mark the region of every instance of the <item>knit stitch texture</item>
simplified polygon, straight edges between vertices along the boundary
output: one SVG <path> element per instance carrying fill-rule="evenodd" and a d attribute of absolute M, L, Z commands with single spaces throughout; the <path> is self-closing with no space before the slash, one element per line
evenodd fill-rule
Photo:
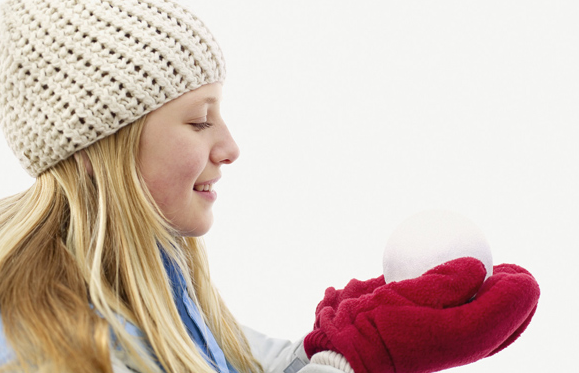
<path fill-rule="evenodd" d="M 213 36 L 198 18 L 174 0 L 7 0 L 0 7 L 0 123 L 8 143 L 24 168 L 34 177 L 81 149 L 112 133 L 165 103 L 205 84 L 222 81 L 225 76 L 225 63 L 220 49 Z"/>

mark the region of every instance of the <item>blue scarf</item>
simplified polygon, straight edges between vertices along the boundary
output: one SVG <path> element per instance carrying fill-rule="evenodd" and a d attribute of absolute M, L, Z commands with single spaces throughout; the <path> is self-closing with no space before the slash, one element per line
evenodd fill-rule
<path fill-rule="evenodd" d="M 207 362 L 218 372 L 223 373 L 238 373 L 226 360 L 222 350 L 217 343 L 212 333 L 204 322 L 196 305 L 188 294 L 186 284 L 183 275 L 176 264 L 162 251 L 162 255 L 165 268 L 172 285 L 174 300 L 180 316 L 190 336 Z"/>

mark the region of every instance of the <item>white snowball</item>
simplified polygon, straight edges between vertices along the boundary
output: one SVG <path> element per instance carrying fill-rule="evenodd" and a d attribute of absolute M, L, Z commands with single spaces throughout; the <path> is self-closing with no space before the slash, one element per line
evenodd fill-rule
<path fill-rule="evenodd" d="M 389 239 L 384 250 L 383 265 L 385 283 L 418 277 L 430 269 L 450 260 L 462 257 L 473 257 L 482 261 L 487 271 L 487 278 L 492 274 L 493 263 L 490 247 L 483 233 L 472 221 L 461 215 L 453 212 L 441 210 L 428 210 L 412 216 L 398 226 Z"/>

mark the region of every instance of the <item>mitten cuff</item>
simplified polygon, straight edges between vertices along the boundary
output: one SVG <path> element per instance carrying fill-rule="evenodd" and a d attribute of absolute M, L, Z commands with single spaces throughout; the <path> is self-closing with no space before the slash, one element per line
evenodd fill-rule
<path fill-rule="evenodd" d="M 312 364 L 328 365 L 340 370 L 346 373 L 354 373 L 354 371 L 348 362 L 346 358 L 342 355 L 333 351 L 322 351 L 312 356 L 311 361 Z"/>
<path fill-rule="evenodd" d="M 319 352 L 334 349 L 332 344 L 327 336 L 324 332 L 319 329 L 317 329 L 308 334 L 305 338 L 303 344 L 307 356 L 311 359 L 313 355 Z"/>

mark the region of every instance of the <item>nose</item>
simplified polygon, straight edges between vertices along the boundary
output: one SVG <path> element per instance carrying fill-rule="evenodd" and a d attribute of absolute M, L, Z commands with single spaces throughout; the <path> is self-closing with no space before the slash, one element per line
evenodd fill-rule
<path fill-rule="evenodd" d="M 240 152 L 239 148 L 226 125 L 223 122 L 221 129 L 218 134 L 218 140 L 212 152 L 212 161 L 218 164 L 230 164 L 234 162 L 239 156 Z"/>

